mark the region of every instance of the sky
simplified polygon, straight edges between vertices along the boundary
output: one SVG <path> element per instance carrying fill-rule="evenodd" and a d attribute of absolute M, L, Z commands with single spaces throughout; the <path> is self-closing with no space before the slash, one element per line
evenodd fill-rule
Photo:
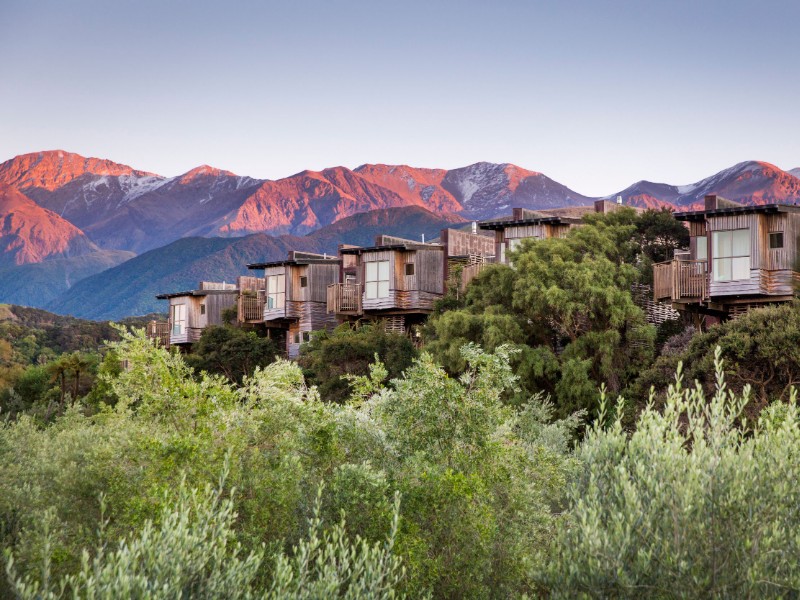
<path fill-rule="evenodd" d="M 276 179 L 307 169 L 379 163 L 455 169 L 478 161 L 509 162 L 544 174 L 585 195 L 609 195 L 641 179 L 686 185 L 744 160 L 764 160 L 786 169 L 800 166 L 800 44 L 797 40 L 800 2 L 771 0 L 499 1 L 305 1 L 216 2 L 167 0 L 0 0 L 0 161 L 28 152 L 59 149 L 112 160 L 171 177 L 203 163 L 253 177 Z"/>

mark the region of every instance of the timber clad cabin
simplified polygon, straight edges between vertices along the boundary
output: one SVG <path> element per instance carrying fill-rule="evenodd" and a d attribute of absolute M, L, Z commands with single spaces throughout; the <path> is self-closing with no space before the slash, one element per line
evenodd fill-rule
<path fill-rule="evenodd" d="M 339 251 L 341 258 L 340 283 L 331 284 L 327 290 L 327 311 L 343 320 L 358 320 L 362 318 L 386 318 L 388 330 L 406 332 L 411 325 L 421 322 L 433 309 L 434 302 L 444 295 L 444 274 L 445 258 L 444 247 L 439 244 L 417 242 L 391 236 L 379 235 L 373 247 L 341 247 Z"/>
<path fill-rule="evenodd" d="M 796 262 L 798 258 L 797 240 L 800 233 L 800 206 L 772 204 L 757 206 L 745 206 L 714 195 L 705 196 L 705 210 L 675 213 L 675 218 L 688 224 L 690 235 L 690 247 L 688 252 L 677 252 L 674 260 L 654 265 L 654 300 L 671 301 L 674 308 L 682 311 L 719 317 L 736 316 L 755 306 L 791 300 L 798 275 Z"/>
<path fill-rule="evenodd" d="M 331 328 L 336 325 L 336 319 L 326 311 L 327 288 L 338 281 L 341 260 L 337 257 L 291 250 L 286 261 L 250 264 L 249 269 L 264 270 L 263 284 L 254 297 L 261 309 L 260 318 L 239 319 L 243 322 L 258 323 L 266 329 L 269 336 L 278 340 L 285 348 L 287 355 L 292 359 L 299 354 L 300 345 L 310 339 L 311 332 Z M 240 300 L 240 316 L 249 294 L 243 293 Z"/>
<path fill-rule="evenodd" d="M 486 221 L 480 223 L 479 227 L 484 230 L 490 230 L 495 232 L 495 253 L 497 263 L 508 264 L 507 252 L 516 249 L 524 239 L 543 239 L 564 237 L 570 229 L 582 225 L 584 216 L 591 213 L 599 213 L 606 214 L 622 207 L 620 198 L 616 203 L 606 200 L 597 200 L 593 206 L 584 206 L 535 211 L 523 208 L 514 208 L 511 218 Z M 636 210 L 643 210 L 633 207 L 627 207 Z"/>
<path fill-rule="evenodd" d="M 200 338 L 203 329 L 210 325 L 219 325 L 223 324 L 222 313 L 225 309 L 236 306 L 239 290 L 235 284 L 208 282 L 200 282 L 198 289 L 194 290 L 158 295 L 158 299 L 169 300 L 169 319 L 167 323 L 151 322 L 147 328 L 148 335 L 166 346 L 176 345 L 185 349 Z"/>
<path fill-rule="evenodd" d="M 452 229 L 443 229 L 437 243 L 424 243 L 386 235 L 378 235 L 373 247 L 340 246 L 339 253 L 341 260 L 339 281 L 328 286 L 327 310 L 341 321 L 382 320 L 386 329 L 400 333 L 409 333 L 414 325 L 420 324 L 432 312 L 435 302 L 443 296 L 447 285 L 451 283 L 462 289 L 464 278 L 477 272 L 469 269 L 480 267 L 494 259 L 494 243 L 491 237 L 477 233 L 477 226 L 473 225 L 473 233 Z"/>
<path fill-rule="evenodd" d="M 473 222 L 471 233 L 454 229 L 445 229 L 441 231 L 439 242 L 445 249 L 444 279 L 447 286 L 456 289 L 460 292 L 464 290 L 469 282 L 487 265 L 495 262 L 495 247 L 494 236 L 489 233 L 479 233 L 477 223 Z"/>

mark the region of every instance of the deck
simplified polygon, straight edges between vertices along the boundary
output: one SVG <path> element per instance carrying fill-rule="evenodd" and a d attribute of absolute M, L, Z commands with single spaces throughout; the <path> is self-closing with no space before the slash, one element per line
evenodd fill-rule
<path fill-rule="evenodd" d="M 162 347 L 169 348 L 170 342 L 170 336 L 171 324 L 167 321 L 156 321 L 154 320 L 147 323 L 145 330 L 146 335 L 149 339 L 154 340 L 157 346 Z"/>
<path fill-rule="evenodd" d="M 707 261 L 701 260 L 687 260 L 675 259 L 670 261 L 654 264 L 654 279 L 653 288 L 654 300 L 659 301 L 687 302 L 694 301 L 699 302 L 708 299 L 708 274 Z"/>
<path fill-rule="evenodd" d="M 327 286 L 327 313 L 350 315 L 359 315 L 363 313 L 362 300 L 362 293 L 363 289 L 361 284 L 346 284 L 338 283 Z"/>
<path fill-rule="evenodd" d="M 238 321 L 241 323 L 259 323 L 264 321 L 265 297 L 263 291 L 259 290 L 256 294 L 250 293 L 240 293 L 238 300 Z"/>

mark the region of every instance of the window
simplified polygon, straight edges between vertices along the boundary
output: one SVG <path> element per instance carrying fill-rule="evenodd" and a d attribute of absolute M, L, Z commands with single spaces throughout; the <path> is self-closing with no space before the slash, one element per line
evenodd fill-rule
<path fill-rule="evenodd" d="M 365 274 L 365 295 L 366 299 L 370 299 L 385 298 L 389 296 L 390 282 L 389 280 L 390 276 L 389 261 L 373 261 L 365 263 L 366 276 Z"/>
<path fill-rule="evenodd" d="M 302 332 L 302 338 L 303 342 L 307 342 L 310 341 L 310 333 L 309 331 L 306 331 Z"/>
<path fill-rule="evenodd" d="M 738 230 L 714 232 L 712 237 L 713 275 L 713 281 L 728 281 L 746 279 L 750 278 L 750 232 L 748 228 Z"/>
<path fill-rule="evenodd" d="M 415 271 L 414 268 L 415 267 L 414 263 L 405 263 L 405 275 L 408 276 L 413 276 Z"/>
<path fill-rule="evenodd" d="M 707 236 L 697 236 L 696 239 L 696 251 L 695 249 L 696 260 L 708 260 L 708 255 Z"/>
<path fill-rule="evenodd" d="M 300 287 L 302 288 L 306 288 L 308 283 L 308 277 L 306 276 L 301 276 L 300 279 Z"/>
<path fill-rule="evenodd" d="M 186 304 L 176 304 L 171 306 L 172 335 L 181 335 L 185 333 L 186 329 Z"/>
<path fill-rule="evenodd" d="M 280 309 L 285 307 L 285 274 L 266 276 L 267 296 L 267 309 Z"/>
<path fill-rule="evenodd" d="M 205 315 L 206 313 L 206 308 L 205 304 L 200 304 L 200 313 L 201 315 Z"/>
<path fill-rule="evenodd" d="M 300 344 L 300 334 L 299 332 L 295 332 L 293 336 L 293 343 L 296 344 Z"/>
<path fill-rule="evenodd" d="M 784 247 L 784 236 L 783 232 L 770 232 L 769 235 L 769 249 L 780 249 Z"/>

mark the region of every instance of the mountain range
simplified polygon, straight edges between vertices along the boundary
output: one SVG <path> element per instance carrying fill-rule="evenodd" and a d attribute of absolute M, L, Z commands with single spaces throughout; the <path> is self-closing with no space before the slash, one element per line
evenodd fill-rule
<path fill-rule="evenodd" d="M 176 177 L 165 177 L 106 160 L 58 150 L 20 155 L 0 165 L 0 301 L 23 303 L 91 317 L 120 316 L 151 310 L 158 305 L 137 296 L 130 284 L 149 282 L 146 294 L 197 284 L 188 280 L 226 278 L 231 268 L 213 267 L 212 256 L 225 251 L 231 260 L 257 261 L 279 259 L 289 249 L 335 251 L 337 243 L 357 237 L 373 225 L 400 236 L 415 237 L 443 224 L 491 218 L 510 213 L 512 207 L 539 209 L 589 204 L 597 198 L 582 195 L 544 175 L 510 164 L 479 163 L 451 170 L 376 164 L 301 172 L 279 180 L 256 179 L 203 165 Z M 800 167 L 785 171 L 768 163 L 748 160 L 687 186 L 640 181 L 607 198 L 621 196 L 626 204 L 648 207 L 669 206 L 684 210 L 702 207 L 703 196 L 712 192 L 742 203 L 793 203 L 800 200 Z M 158 270 L 169 263 L 178 270 Z M 244 261 L 235 266 L 242 274 Z"/>

